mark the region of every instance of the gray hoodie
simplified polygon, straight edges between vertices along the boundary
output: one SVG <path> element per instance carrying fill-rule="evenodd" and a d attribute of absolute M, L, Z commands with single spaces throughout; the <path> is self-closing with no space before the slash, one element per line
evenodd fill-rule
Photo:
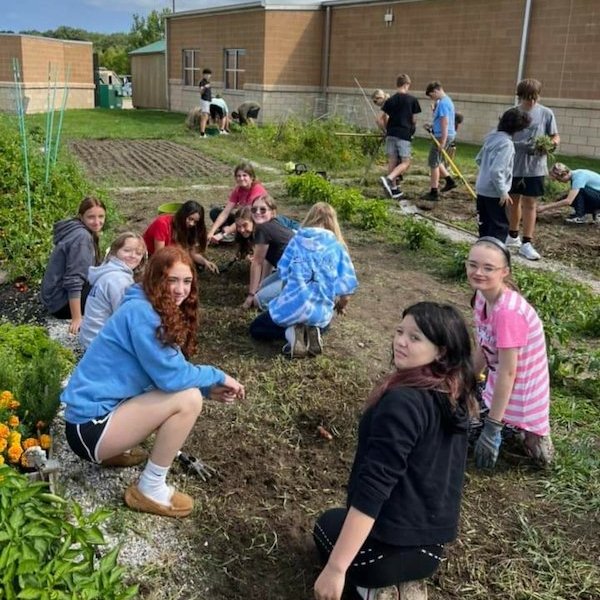
<path fill-rule="evenodd" d="M 54 226 L 54 247 L 41 285 L 41 299 L 48 312 L 53 313 L 57 312 L 68 304 L 69 299 L 80 298 L 87 276 L 88 268 L 95 264 L 95 248 L 92 234 L 79 219 L 74 218 L 57 222 Z"/>
<path fill-rule="evenodd" d="M 515 149 L 511 137 L 508 133 L 500 131 L 493 131 L 484 138 L 484 143 L 475 160 L 480 167 L 476 183 L 476 191 L 478 195 L 494 198 L 499 198 L 508 193 L 511 187 Z"/>
<path fill-rule="evenodd" d="M 108 261 L 97 267 L 90 267 L 88 273 L 88 280 L 92 287 L 87 298 L 84 315 L 79 334 L 80 343 L 86 349 L 102 328 L 108 319 L 120 305 L 125 292 L 134 282 L 133 272 L 126 264 L 116 257 L 111 257 Z"/>

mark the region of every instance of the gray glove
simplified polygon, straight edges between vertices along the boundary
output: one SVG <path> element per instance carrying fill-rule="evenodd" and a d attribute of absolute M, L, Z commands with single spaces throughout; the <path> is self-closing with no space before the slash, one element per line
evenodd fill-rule
<path fill-rule="evenodd" d="M 484 426 L 479 438 L 476 443 L 474 453 L 477 467 L 481 469 L 493 469 L 497 460 L 502 439 L 501 433 L 503 428 L 503 423 L 486 418 Z"/>

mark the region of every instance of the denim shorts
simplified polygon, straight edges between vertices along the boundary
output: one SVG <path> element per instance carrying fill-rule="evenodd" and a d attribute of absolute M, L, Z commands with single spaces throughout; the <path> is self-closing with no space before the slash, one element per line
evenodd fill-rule
<path fill-rule="evenodd" d="M 439 167 L 443 160 L 442 154 L 437 145 L 434 142 L 430 149 L 428 159 L 428 167 L 433 168 Z M 449 151 L 454 142 L 454 137 L 449 136 L 443 149 L 447 152 Z"/>
<path fill-rule="evenodd" d="M 391 156 L 402 158 L 410 158 L 411 156 L 412 145 L 410 141 L 391 136 L 386 136 L 386 155 Z"/>

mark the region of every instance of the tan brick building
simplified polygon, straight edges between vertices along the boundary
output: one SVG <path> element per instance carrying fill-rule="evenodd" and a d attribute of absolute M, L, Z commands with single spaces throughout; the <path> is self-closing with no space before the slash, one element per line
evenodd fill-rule
<path fill-rule="evenodd" d="M 92 43 L 86 42 L 61 40 L 36 36 L 12 34 L 0 34 L 0 110 L 12 112 L 16 111 L 13 58 L 18 59 L 22 77 L 26 113 L 47 112 L 48 98 L 48 87 L 49 63 L 56 72 L 56 80 L 55 109 L 61 108 L 67 71 L 69 69 L 67 108 L 94 108 L 94 93 Z M 54 74 L 51 85 L 54 90 Z"/>
<path fill-rule="evenodd" d="M 496 124 L 498 116 L 513 103 L 517 79 L 531 76 L 543 82 L 543 103 L 555 111 L 565 153 L 600 157 L 600 0 L 422 0 L 334 0 L 322 2 L 295 0 L 284 5 L 271 0 L 240 3 L 232 0 L 229 5 L 173 14 L 167 21 L 167 63 L 169 107 L 183 112 L 198 104 L 197 84 L 203 67 L 212 68 L 214 87 L 221 91 L 233 110 L 242 100 L 257 100 L 263 107 L 261 119 L 278 120 L 292 114 L 305 118 L 327 113 L 369 126 L 374 118 L 357 85 L 355 79 L 369 92 L 379 86 L 392 92 L 398 72 L 411 74 L 413 93 L 421 99 L 424 108 L 430 105 L 422 92 L 429 81 L 440 80 L 466 119 L 460 135 L 463 140 L 478 142 Z M 429 117 L 425 109 L 422 120 Z"/>

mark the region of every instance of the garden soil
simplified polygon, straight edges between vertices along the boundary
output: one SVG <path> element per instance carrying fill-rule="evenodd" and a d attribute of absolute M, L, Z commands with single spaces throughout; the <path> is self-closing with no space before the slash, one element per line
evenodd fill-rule
<path fill-rule="evenodd" d="M 173 484 L 193 495 L 197 506 L 191 518 L 177 522 L 132 513 L 121 506 L 121 491 L 139 472 L 135 469 L 122 470 L 113 477 L 103 474 L 102 481 L 111 491 L 99 496 L 103 504 L 118 511 L 109 524 L 109 534 L 124 543 L 123 558 L 132 564 L 144 598 L 203 598 L 215 600 L 259 599 L 286 600 L 310 599 L 318 567 L 310 535 L 315 517 L 325 508 L 343 504 L 354 444 L 356 423 L 372 382 L 389 369 L 391 339 L 402 307 L 423 299 L 453 302 L 468 316 L 469 291 L 462 286 L 441 282 L 419 269 L 415 259 L 400 247 L 374 241 L 359 231 L 345 229 L 361 287 L 349 305 L 347 316 L 337 317 L 325 338 L 325 354 L 313 360 L 290 361 L 281 356 L 279 345 L 257 344 L 246 333 L 254 313 L 241 308 L 247 289 L 248 265 L 237 263 L 223 275 L 199 274 L 201 311 L 198 362 L 218 365 L 245 383 L 248 401 L 232 408 L 208 402 L 184 449 L 217 469 L 218 475 L 204 483 L 177 466 L 173 470 Z M 540 476 L 527 465 L 517 467 L 516 477 L 503 462 L 493 480 L 468 468 L 460 539 L 448 549 L 449 560 L 428 586 L 432 600 L 463 598 L 500 598 L 505 597 L 495 578 L 498 557 L 520 559 L 513 546 L 522 534 L 515 508 L 520 506 L 529 524 L 549 536 L 563 530 L 560 512 L 540 496 Z M 223 183 L 231 181 L 230 168 L 166 142 L 102 141 L 71 144 L 95 177 L 123 172 L 121 161 L 139 177 L 151 179 L 158 169 L 175 176 L 185 168 L 224 173 Z M 156 213 L 159 203 L 186 200 L 190 192 L 171 191 L 114 194 L 124 220 L 121 228 L 142 231 Z M 0 287 L 0 313 L 19 322 L 39 321 L 41 313 L 33 292 L 19 293 L 9 282 Z M 582 560 L 600 553 L 598 524 L 573 522 L 568 525 L 578 531 L 572 554 Z M 87 464 L 61 476 L 63 490 L 84 489 L 89 504 L 93 504 L 96 467 Z M 540 241 L 548 252 L 572 256 L 577 232 L 572 231 L 572 246 L 549 232 L 552 223 L 541 222 Z M 435 214 L 473 217 L 472 205 L 454 193 Z M 139 563 L 127 548 L 129 541 L 141 537 L 159 553 L 150 563 Z M 222 266 L 234 255 L 233 247 L 209 248 L 208 257 Z M 226 192 L 197 193 L 205 208 L 225 202 Z M 304 209 L 282 202 L 284 214 L 300 218 Z M 334 434 L 331 442 L 318 435 L 319 424 Z M 583 252 L 591 251 L 597 241 L 578 240 Z M 129 154 L 134 149 L 142 158 L 133 160 Z"/>

